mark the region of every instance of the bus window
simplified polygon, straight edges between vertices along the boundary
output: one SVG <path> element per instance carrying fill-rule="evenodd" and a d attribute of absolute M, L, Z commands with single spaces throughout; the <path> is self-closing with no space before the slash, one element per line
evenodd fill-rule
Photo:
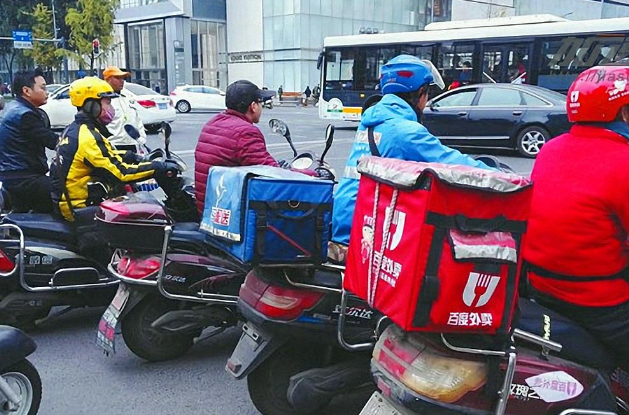
<path fill-rule="evenodd" d="M 344 49 L 340 51 L 328 51 L 326 55 L 326 70 L 325 89 L 332 90 L 353 89 L 355 59 L 357 50 L 358 49 Z"/>
<path fill-rule="evenodd" d="M 449 45 L 443 44 L 439 50 L 439 56 L 437 66 L 445 83 L 447 89 L 451 89 L 471 82 L 472 80 L 474 45 L 469 44 L 465 45 Z"/>
<path fill-rule="evenodd" d="M 611 36 L 567 36 L 542 42 L 541 53 L 541 61 L 538 80 L 538 85 L 558 91 L 566 91 L 579 73 L 590 67 L 621 59 L 629 56 L 629 43 L 624 35 L 613 35 Z"/>
<path fill-rule="evenodd" d="M 518 84 L 527 83 L 529 68 L 529 52 L 530 44 L 511 44 L 491 45 L 484 45 L 483 50 L 483 82 L 508 83 L 516 83 Z"/>

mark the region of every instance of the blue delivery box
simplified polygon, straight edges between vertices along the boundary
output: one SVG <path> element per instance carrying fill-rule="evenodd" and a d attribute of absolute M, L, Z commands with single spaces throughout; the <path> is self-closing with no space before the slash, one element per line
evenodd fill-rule
<path fill-rule="evenodd" d="M 242 262 L 251 264 L 306 263 L 318 264 L 327 260 L 327 245 L 330 229 L 333 195 L 333 182 L 270 166 L 215 167 L 209 169 L 204 210 L 200 229 L 212 236 L 212 243 Z"/>

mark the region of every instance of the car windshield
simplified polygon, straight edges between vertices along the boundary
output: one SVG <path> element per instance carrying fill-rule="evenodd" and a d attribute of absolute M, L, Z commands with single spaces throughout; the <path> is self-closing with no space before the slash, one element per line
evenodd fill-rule
<path fill-rule="evenodd" d="M 125 81 L 124 88 L 136 95 L 160 95 L 160 94 L 152 90 L 151 89 L 141 85 L 128 82 L 126 82 Z"/>

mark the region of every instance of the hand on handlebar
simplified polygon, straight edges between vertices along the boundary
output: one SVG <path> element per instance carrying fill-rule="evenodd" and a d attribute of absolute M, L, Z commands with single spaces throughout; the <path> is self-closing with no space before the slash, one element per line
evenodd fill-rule
<path fill-rule="evenodd" d="M 182 172 L 182 170 L 178 163 L 170 160 L 166 160 L 164 161 L 152 161 L 156 165 L 155 167 L 156 173 L 169 178 L 175 177 Z"/>

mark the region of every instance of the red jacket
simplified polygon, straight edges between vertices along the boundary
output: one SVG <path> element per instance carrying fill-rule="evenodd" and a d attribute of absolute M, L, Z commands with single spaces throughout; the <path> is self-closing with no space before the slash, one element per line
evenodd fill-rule
<path fill-rule="evenodd" d="M 201 215 L 203 210 L 208 172 L 211 166 L 234 166 L 265 165 L 278 166 L 277 162 L 267 151 L 264 137 L 261 131 L 249 121 L 239 112 L 228 109 L 207 122 L 201 131 L 195 151 L 195 190 L 198 210 Z"/>
<path fill-rule="evenodd" d="M 627 244 L 627 231 L 629 227 L 629 143 L 627 139 L 609 130 L 594 126 L 574 125 L 569 133 L 557 137 L 544 146 L 535 163 L 532 176 L 534 182 L 531 209 L 524 249 L 524 259 L 533 265 L 556 274 L 580 278 L 612 276 L 626 270 L 629 264 L 629 250 Z M 593 281 L 570 281 L 529 273 L 531 283 L 537 290 L 567 302 L 583 306 L 613 306 L 629 300 L 629 283 L 621 278 Z"/>

